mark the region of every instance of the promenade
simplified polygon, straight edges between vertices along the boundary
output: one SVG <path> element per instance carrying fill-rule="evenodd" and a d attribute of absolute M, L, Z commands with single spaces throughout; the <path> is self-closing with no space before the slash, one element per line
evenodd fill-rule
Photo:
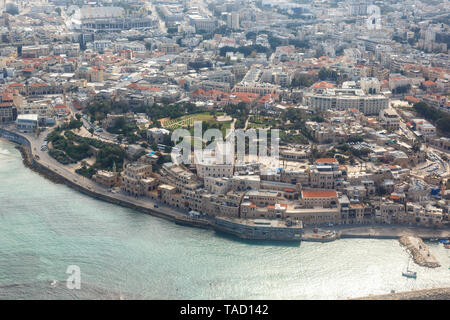
<path fill-rule="evenodd" d="M 7 127 L 3 126 L 2 128 L 21 136 L 27 139 L 30 144 L 31 153 L 28 165 L 31 166 L 39 172 L 52 179 L 65 184 L 93 197 L 106 201 L 127 207 L 172 220 L 176 217 L 181 217 L 185 216 L 185 212 L 152 200 L 148 198 L 130 196 L 121 192 L 113 193 L 109 191 L 110 189 L 102 186 L 87 178 L 77 174 L 72 169 L 61 164 L 49 155 L 48 152 L 42 151 L 40 149 L 45 137 L 48 132 L 42 132 L 38 138 L 34 133 L 21 133 L 16 131 L 13 126 Z M 155 208 L 155 203 L 159 207 Z"/>
<path fill-rule="evenodd" d="M 340 238 L 368 238 L 391 239 L 397 239 L 403 236 L 412 235 L 427 240 L 435 238 L 442 239 L 450 239 L 450 228 L 443 228 L 441 229 L 416 226 L 393 225 L 383 224 L 372 224 L 370 225 L 345 225 L 335 226 L 332 228 L 338 232 Z"/>

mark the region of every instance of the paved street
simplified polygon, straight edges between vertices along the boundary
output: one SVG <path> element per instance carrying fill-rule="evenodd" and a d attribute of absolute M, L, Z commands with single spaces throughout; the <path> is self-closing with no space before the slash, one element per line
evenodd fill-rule
<path fill-rule="evenodd" d="M 40 148 L 44 141 L 44 139 L 48 132 L 44 131 L 38 137 L 33 133 L 18 133 L 27 138 L 30 142 L 32 148 L 33 156 L 37 162 L 74 183 L 93 192 L 124 201 L 150 209 L 164 215 L 177 216 L 185 216 L 185 212 L 151 200 L 147 198 L 138 198 L 132 197 L 120 192 L 114 194 L 109 191 L 109 188 L 104 187 L 82 176 L 77 174 L 67 166 L 62 165 L 49 155 L 48 152 L 41 151 Z M 9 130 L 16 132 L 12 126 Z M 153 207 L 156 203 L 158 204 L 158 208 Z M 36 154 L 40 158 L 36 159 Z"/>

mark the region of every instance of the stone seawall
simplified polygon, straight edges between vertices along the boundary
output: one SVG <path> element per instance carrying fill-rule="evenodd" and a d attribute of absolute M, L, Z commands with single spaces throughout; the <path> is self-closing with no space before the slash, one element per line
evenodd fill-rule
<path fill-rule="evenodd" d="M 164 212 L 163 207 L 157 210 L 134 203 L 131 198 L 129 201 L 117 198 L 112 195 L 96 192 L 66 178 L 61 174 L 46 167 L 33 157 L 31 144 L 27 138 L 16 133 L 0 128 L 0 136 L 13 142 L 21 144 L 20 149 L 23 159 L 25 165 L 34 171 L 55 183 L 65 184 L 74 189 L 91 197 L 125 207 L 136 210 L 162 218 L 174 221 L 177 216 L 181 216 L 173 212 Z M 449 229 L 437 230 L 427 230 L 425 231 L 408 227 L 401 226 L 394 230 L 381 226 L 371 227 L 362 226 L 355 228 L 351 228 L 347 230 L 337 230 L 337 235 L 331 239 L 321 239 L 321 243 L 345 238 L 366 239 L 397 239 L 406 234 L 415 234 L 425 239 L 429 238 L 450 239 L 450 233 Z M 197 223 L 194 221 L 190 221 L 189 225 L 197 227 L 205 227 L 204 223 Z M 311 239 L 304 237 L 303 241 L 317 241 L 317 239 Z M 211 228 L 215 229 L 212 223 Z"/>
<path fill-rule="evenodd" d="M 0 136 L 13 142 L 21 144 L 19 149 L 22 155 L 24 165 L 48 179 L 56 183 L 64 184 L 72 188 L 93 198 L 136 210 L 162 218 L 174 221 L 174 216 L 142 206 L 106 195 L 92 191 L 66 178 L 62 175 L 51 170 L 34 159 L 31 148 L 30 142 L 24 137 L 4 129 L 0 128 Z"/>
<path fill-rule="evenodd" d="M 1 128 L 0 129 L 0 137 L 2 137 L 8 140 L 22 145 L 26 145 L 29 148 L 31 148 L 31 145 L 29 141 L 24 137 L 14 132 Z"/>
<path fill-rule="evenodd" d="M 92 191 L 75 183 L 59 174 L 52 171 L 38 162 L 33 160 L 32 167 L 37 171 L 53 181 L 57 181 L 66 185 L 72 188 L 93 198 L 111 203 L 139 211 L 170 220 L 174 220 L 174 216 L 157 211 L 126 201 Z"/>
<path fill-rule="evenodd" d="M 336 230 L 340 239 L 379 239 L 396 240 L 403 236 L 413 235 L 421 238 L 425 240 L 432 239 L 450 239 L 450 228 L 430 228 L 417 226 L 395 225 L 384 225 L 380 224 L 378 225 L 371 225 L 349 226 L 342 225 L 336 227 Z"/>
<path fill-rule="evenodd" d="M 386 239 L 390 240 L 395 239 L 397 239 L 401 236 L 393 235 L 385 235 L 365 234 L 345 234 L 341 232 L 338 234 L 338 238 L 343 239 L 347 238 L 352 239 Z"/>

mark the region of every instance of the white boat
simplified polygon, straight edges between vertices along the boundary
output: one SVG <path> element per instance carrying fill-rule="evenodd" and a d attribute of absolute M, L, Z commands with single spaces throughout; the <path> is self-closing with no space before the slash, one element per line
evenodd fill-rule
<path fill-rule="evenodd" d="M 402 271 L 402 275 L 408 278 L 414 278 L 414 280 L 417 276 L 417 272 L 408 270 L 407 270 L 403 272 Z"/>
<path fill-rule="evenodd" d="M 409 265 L 410 259 L 408 260 L 408 264 L 406 269 L 407 270 L 402 272 L 402 276 L 409 278 L 413 278 L 416 279 L 417 277 L 417 272 L 410 270 L 409 269 Z"/>

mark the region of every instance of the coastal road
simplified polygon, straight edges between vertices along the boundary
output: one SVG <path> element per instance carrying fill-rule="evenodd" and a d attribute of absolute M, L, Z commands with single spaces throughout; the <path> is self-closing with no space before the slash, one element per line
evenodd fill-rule
<path fill-rule="evenodd" d="M 102 141 L 111 143 L 115 144 L 119 144 L 116 142 L 116 138 L 118 135 L 107 133 L 109 132 L 103 131 L 99 133 L 95 131 L 95 126 L 91 123 L 82 117 L 81 120 L 82 121 L 84 130 L 88 132 L 88 136 L 83 135 L 82 136 L 95 138 Z M 93 135 L 89 132 L 89 128 L 90 129 L 94 129 Z"/>
<path fill-rule="evenodd" d="M 77 185 L 92 192 L 122 201 L 137 205 L 156 212 L 164 216 L 177 217 L 186 217 L 186 212 L 160 203 L 144 197 L 137 198 L 126 194 L 122 192 L 113 193 L 109 191 L 110 189 L 100 185 L 91 180 L 76 173 L 70 168 L 59 163 L 46 152 L 39 149 L 43 143 L 46 134 L 42 134 L 39 136 L 33 133 L 21 133 L 10 127 L 7 129 L 27 138 L 30 142 L 34 160 L 45 167 Z M 40 158 L 36 159 L 36 154 Z M 153 207 L 157 204 L 158 208 Z"/>
<path fill-rule="evenodd" d="M 441 177 L 446 178 L 450 177 L 450 166 L 449 161 L 444 161 L 440 156 L 440 154 L 445 154 L 450 160 L 450 153 L 443 150 L 441 150 L 429 145 L 428 143 L 422 143 L 425 147 L 425 151 L 428 155 L 432 154 L 438 161 L 431 161 L 435 163 L 440 167 L 437 171 Z M 414 134 L 413 130 L 408 127 L 406 121 L 401 117 L 399 117 L 400 128 L 398 133 L 404 136 L 408 139 L 411 144 L 416 140 L 420 139 Z M 419 170 L 413 169 L 414 175 L 418 177 L 423 179 L 427 173 Z M 419 167 L 423 167 L 423 164 L 420 164 Z M 394 108 L 395 110 L 395 106 L 393 104 Z M 430 158 L 430 156 L 427 157 Z"/>

